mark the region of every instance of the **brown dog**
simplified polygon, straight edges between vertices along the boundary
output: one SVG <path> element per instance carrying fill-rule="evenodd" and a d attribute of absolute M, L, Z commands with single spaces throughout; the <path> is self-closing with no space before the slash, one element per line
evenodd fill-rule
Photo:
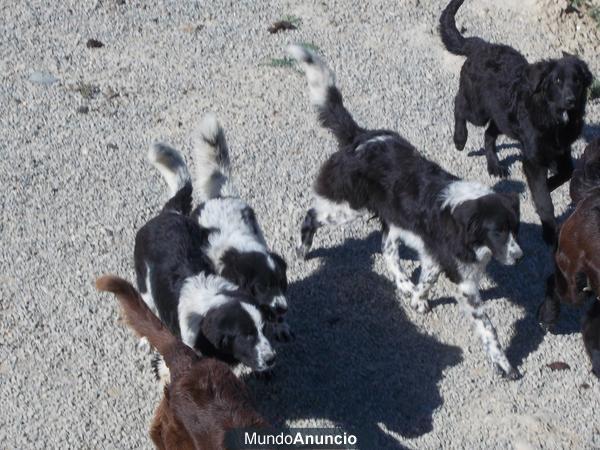
<path fill-rule="evenodd" d="M 555 257 L 555 273 L 547 279 L 545 301 L 539 306 L 538 317 L 541 323 L 548 331 L 552 331 L 559 317 L 561 302 L 577 306 L 583 305 L 589 297 L 590 290 L 597 298 L 600 294 L 600 139 L 588 144 L 581 161 L 581 166 L 575 171 L 570 188 L 572 200 L 577 203 L 576 209 L 561 227 Z M 584 341 L 597 375 L 600 371 L 596 367 L 600 349 L 600 307 L 594 303 L 584 321 Z"/>
<path fill-rule="evenodd" d="M 233 373 L 227 365 L 214 359 L 202 359 L 189 347 L 176 338 L 149 309 L 137 291 L 129 282 L 114 276 L 103 276 L 96 281 L 97 290 L 114 293 L 122 306 L 128 325 L 141 337 L 146 337 L 150 343 L 163 357 L 170 371 L 171 381 L 164 389 L 164 395 L 156 411 L 149 434 L 158 449 L 187 449 L 220 450 L 224 448 L 225 433 L 230 429 L 265 427 L 266 423 L 254 409 L 252 403 L 244 385 Z"/>

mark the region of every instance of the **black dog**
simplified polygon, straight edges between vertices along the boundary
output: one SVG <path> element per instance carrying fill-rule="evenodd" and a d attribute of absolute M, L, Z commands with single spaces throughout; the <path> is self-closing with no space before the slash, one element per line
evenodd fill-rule
<path fill-rule="evenodd" d="M 571 154 L 571 145 L 581 134 L 587 97 L 587 88 L 591 85 L 592 77 L 587 65 L 576 56 L 566 55 L 560 59 L 546 60 L 531 64 L 518 52 L 509 46 L 492 44 L 476 37 L 464 38 L 457 29 L 454 16 L 464 0 L 452 0 L 441 15 L 440 30 L 443 43 L 450 52 L 467 57 L 461 71 L 459 91 L 455 99 L 455 120 L 454 141 L 457 149 L 462 150 L 467 142 L 467 121 L 477 126 L 486 126 L 484 145 L 489 175 L 504 177 L 508 175 L 508 169 L 500 164 L 496 151 L 496 139 L 502 133 L 522 143 L 523 167 L 536 209 L 542 223 L 544 241 L 550 244 L 554 243 L 556 235 L 556 222 L 550 192 L 570 179 L 573 169 Z M 548 170 L 556 173 L 548 179 Z"/>
<path fill-rule="evenodd" d="M 192 186 L 187 169 L 181 162 L 180 155 L 170 147 L 158 144 L 151 148 L 151 161 L 159 161 L 164 168 L 179 168 L 175 176 L 183 180 L 183 186 L 165 205 L 160 213 L 145 224 L 136 235 L 134 257 L 139 292 L 147 305 L 156 312 L 165 325 L 187 345 L 195 349 L 203 355 L 217 358 L 231 364 L 241 362 L 257 371 L 265 371 L 273 366 L 276 354 L 263 333 L 264 321 L 253 297 L 222 277 L 214 274 L 215 269 L 212 262 L 203 250 L 206 246 L 210 237 L 210 230 L 204 229 L 189 215 L 192 203 Z"/>
<path fill-rule="evenodd" d="M 459 301 L 469 314 L 492 362 L 510 378 L 516 378 L 520 375 L 510 364 L 501 348 L 494 328 L 483 309 L 478 287 L 480 278 L 492 256 L 503 264 L 514 264 L 523 254 L 516 240 L 519 222 L 519 202 L 517 196 L 496 193 L 482 184 L 460 180 L 421 156 L 413 146 L 395 132 L 384 130 L 366 130 L 358 126 L 343 104 L 341 93 L 335 85 L 333 73 L 316 54 L 300 46 L 291 46 L 288 51 L 306 73 L 312 103 L 317 107 L 321 124 L 332 131 L 339 143 L 339 149 L 322 166 L 314 187 L 316 197 L 303 222 L 298 255 L 307 255 L 318 227 L 340 225 L 371 214 L 378 216 L 384 228 L 383 253 L 398 290 L 411 298 L 411 306 L 419 312 L 428 312 L 427 293 L 442 271 L 460 288 Z M 402 270 L 399 259 L 399 241 L 417 251 L 421 261 L 421 275 L 416 287 Z"/>

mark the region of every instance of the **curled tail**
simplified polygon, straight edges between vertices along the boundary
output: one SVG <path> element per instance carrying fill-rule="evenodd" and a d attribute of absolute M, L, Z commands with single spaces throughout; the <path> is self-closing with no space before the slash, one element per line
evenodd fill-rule
<path fill-rule="evenodd" d="M 174 336 L 155 314 L 150 310 L 134 287 L 127 281 L 118 277 L 110 275 L 106 275 L 96 279 L 96 288 L 101 291 L 114 293 L 121 305 L 128 325 L 141 337 L 147 338 L 150 343 L 164 358 L 166 364 L 172 372 L 180 373 L 192 364 L 197 357 L 193 351 Z"/>
<path fill-rule="evenodd" d="M 287 48 L 287 54 L 297 62 L 306 75 L 308 82 L 310 99 L 312 104 L 318 108 L 319 120 L 322 126 L 331 130 L 340 144 L 345 145 L 350 144 L 362 129 L 357 124 L 344 106 L 341 93 L 335 84 L 335 75 L 322 59 L 314 52 L 300 45 L 292 45 Z"/>
<path fill-rule="evenodd" d="M 179 152 L 175 149 L 163 143 L 155 143 L 151 145 L 148 155 L 148 159 L 161 174 L 165 180 L 169 188 L 169 194 L 170 198 L 164 207 L 167 209 L 172 209 L 187 215 L 190 213 L 192 204 L 192 189 L 191 178 L 185 161 Z"/>
<path fill-rule="evenodd" d="M 455 15 L 464 2 L 464 0 L 451 0 L 450 2 L 443 11 L 440 18 L 440 33 L 442 41 L 447 50 L 452 53 L 458 55 L 465 56 L 469 55 L 472 44 L 477 43 L 483 43 L 484 41 L 479 38 L 474 37 L 466 38 L 461 34 L 457 28 L 455 21 Z"/>
<path fill-rule="evenodd" d="M 197 130 L 194 140 L 194 157 L 196 168 L 196 180 L 195 178 L 196 189 L 199 194 L 200 200 L 203 201 L 223 196 L 238 196 L 230 180 L 230 161 L 228 148 L 223 130 L 214 114 L 208 113 L 202 120 Z"/>

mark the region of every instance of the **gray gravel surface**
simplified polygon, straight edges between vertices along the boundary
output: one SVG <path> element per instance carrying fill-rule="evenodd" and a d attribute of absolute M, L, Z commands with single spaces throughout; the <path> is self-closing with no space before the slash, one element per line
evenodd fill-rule
<path fill-rule="evenodd" d="M 484 130 L 471 128 L 466 151 L 459 153 L 452 146 L 452 106 L 462 59 L 444 52 L 435 30 L 443 0 L 311 1 L 47 1 L 31 0 L 22 2 L 0 2 L 0 186 L 0 448 L 151 448 L 147 428 L 160 395 L 149 369 L 148 357 L 135 350 L 136 341 L 123 325 L 114 299 L 95 293 L 93 283 L 97 274 L 114 273 L 133 279 L 132 253 L 135 231 L 161 207 L 167 188 L 145 159 L 149 142 L 160 138 L 182 149 L 189 159 L 191 132 L 204 112 L 215 111 L 227 130 L 236 180 L 242 194 L 254 206 L 271 246 L 289 260 L 291 323 L 298 337 L 294 343 L 279 346 L 279 363 L 272 383 L 249 379 L 259 409 L 275 424 L 297 426 L 336 424 L 361 436 L 362 448 L 588 448 L 600 445 L 599 406 L 600 384 L 590 374 L 579 331 L 579 311 L 567 310 L 557 335 L 543 336 L 534 317 L 550 267 L 549 251 L 542 243 L 539 223 L 526 190 L 517 148 L 511 143 L 502 146 L 501 158 L 511 163 L 512 177 L 502 183 L 488 177 L 481 151 Z M 380 233 L 374 221 L 318 233 L 311 259 L 300 262 L 292 257 L 301 219 L 310 199 L 309 188 L 321 161 L 336 148 L 331 135 L 317 127 L 303 78 L 292 68 L 268 65 L 290 42 L 313 42 L 335 70 L 348 107 L 362 125 L 397 129 L 430 158 L 460 176 L 521 193 L 523 222 L 520 235 L 527 258 L 517 267 L 490 266 L 482 294 L 509 357 L 525 377 L 510 383 L 496 377 L 454 299 L 454 286 L 442 278 L 432 291 L 434 310 L 424 317 L 413 312 L 397 297 L 379 252 Z M 513 45 L 531 59 L 558 56 L 562 48 L 543 20 L 534 0 L 468 0 L 457 19 L 468 33 Z M 288 14 L 302 19 L 299 30 L 270 35 L 266 27 Z M 589 104 L 585 139 L 599 134 L 600 102 Z M 568 210 L 568 192 L 564 186 L 553 194 L 559 215 Z M 553 372 L 545 366 L 554 361 L 566 361 L 571 370 Z M 598 54 L 586 57 L 594 73 L 600 73 Z M 104 43 L 102 48 L 86 48 L 89 38 Z M 406 268 L 416 269 L 412 254 L 406 253 Z M 581 153 L 586 139 L 579 140 L 574 149 Z"/>

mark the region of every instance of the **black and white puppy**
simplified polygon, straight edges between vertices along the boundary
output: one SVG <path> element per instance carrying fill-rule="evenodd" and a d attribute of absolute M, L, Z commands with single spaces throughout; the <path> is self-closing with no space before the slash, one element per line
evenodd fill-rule
<path fill-rule="evenodd" d="M 194 182 L 199 205 L 190 216 L 202 229 L 210 231 L 201 249 L 215 268 L 216 273 L 228 280 L 252 297 L 267 321 L 271 332 L 277 339 L 286 341 L 293 337 L 285 318 L 288 306 L 286 297 L 287 285 L 286 264 L 282 257 L 269 250 L 253 210 L 245 201 L 240 198 L 231 179 L 229 154 L 223 130 L 213 114 L 208 114 L 203 119 L 196 133 L 193 152 L 196 168 L 196 178 Z M 168 166 L 155 164 L 167 182 L 172 196 L 187 183 L 179 173 L 188 171 L 184 161 L 179 155 L 176 165 Z"/>
<path fill-rule="evenodd" d="M 212 261 L 202 252 L 209 238 L 210 231 L 202 228 L 189 215 L 192 203 L 192 184 L 186 167 L 177 151 L 165 145 L 158 144 L 151 147 L 149 158 L 166 176 L 173 177 L 172 184 L 181 183 L 181 187 L 165 205 L 160 213 L 145 224 L 136 235 L 134 257 L 138 288 L 145 302 L 182 341 L 203 355 L 217 358 L 231 364 L 241 362 L 256 371 L 263 371 L 272 367 L 275 360 L 275 353 L 263 331 L 264 325 L 261 313 L 254 303 L 254 299 L 245 292 L 219 275 L 215 275 Z"/>
<path fill-rule="evenodd" d="M 591 85 L 592 76 L 585 62 L 572 55 L 529 64 L 525 57 L 509 46 L 489 43 L 477 37 L 464 38 L 457 29 L 454 16 L 465 0 L 452 0 L 442 13 L 440 20 L 440 34 L 445 47 L 453 54 L 467 56 L 461 70 L 459 89 L 455 99 L 454 116 L 455 120 L 454 139 L 457 150 L 463 150 L 467 140 L 467 121 L 479 127 L 486 126 L 484 147 L 489 175 L 507 177 L 508 169 L 500 164 L 497 154 L 496 139 L 501 133 L 522 143 L 523 168 L 536 210 L 541 220 L 544 241 L 554 245 L 557 227 L 550 193 L 555 189 L 570 179 L 573 169 L 571 146 L 581 133 L 587 98 L 587 88 Z M 548 178 L 549 170 L 555 174 Z"/>
<path fill-rule="evenodd" d="M 508 361 L 498 341 L 496 332 L 483 308 L 478 287 L 486 266 L 492 257 L 504 264 L 515 264 L 523 253 L 516 240 L 519 224 L 519 201 L 516 195 L 499 194 L 478 183 L 460 180 L 420 155 L 414 147 L 397 133 L 386 130 L 366 130 L 359 126 L 344 107 L 341 94 L 335 85 L 334 74 L 314 52 L 300 46 L 290 46 L 287 53 L 298 62 L 307 77 L 311 101 L 317 108 L 321 125 L 331 130 L 338 141 L 339 149 L 322 166 L 314 186 L 315 199 L 302 224 L 299 255 L 304 256 L 310 249 L 315 233 L 319 227 L 345 224 L 359 218 L 375 214 L 381 221 L 384 229 L 382 250 L 399 292 L 409 297 L 411 306 L 422 314 L 429 310 L 427 293 L 442 271 L 459 287 L 459 302 L 468 311 L 490 360 L 510 378 L 517 378 L 519 374 Z M 402 270 L 399 259 L 399 242 L 415 250 L 421 261 L 421 275 L 416 287 Z"/>

